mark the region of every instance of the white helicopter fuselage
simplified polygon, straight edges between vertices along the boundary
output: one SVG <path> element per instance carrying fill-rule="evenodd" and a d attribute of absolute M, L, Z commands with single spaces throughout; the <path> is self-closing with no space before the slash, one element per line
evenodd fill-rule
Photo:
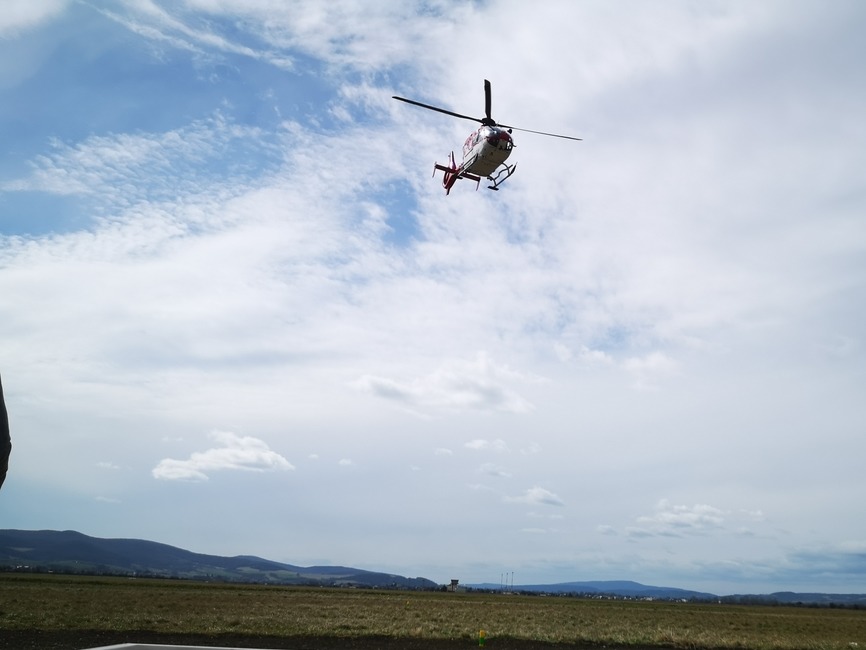
<path fill-rule="evenodd" d="M 443 185 L 447 195 L 458 179 L 476 181 L 476 191 L 483 177 L 490 181 L 489 189 L 495 190 L 516 171 L 516 164 L 509 165 L 505 163 L 515 145 L 510 134 L 512 130 L 525 131 L 541 135 L 575 140 L 579 138 L 497 124 L 491 116 L 491 81 L 484 79 L 485 101 L 485 117 L 480 118 L 458 113 L 436 106 L 401 97 L 394 95 L 393 99 L 458 118 L 478 122 L 482 125 L 467 138 L 463 146 L 463 158 L 459 166 L 456 162 L 453 150 L 449 156 L 448 165 L 434 163 L 434 177 L 437 171 L 443 171 Z"/>
<path fill-rule="evenodd" d="M 509 156 L 514 146 L 513 140 L 509 132 L 505 129 L 495 126 L 484 125 L 472 133 L 466 140 L 463 146 L 463 171 L 485 178 L 490 177 L 493 173 Z"/>

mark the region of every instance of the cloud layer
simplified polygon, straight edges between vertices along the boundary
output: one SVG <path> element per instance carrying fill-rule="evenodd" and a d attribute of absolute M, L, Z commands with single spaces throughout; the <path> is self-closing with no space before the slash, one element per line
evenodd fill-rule
<path fill-rule="evenodd" d="M 74 528 L 90 534 L 155 539 L 204 552 L 260 555 L 299 564 L 338 563 L 471 583 L 515 569 L 528 582 L 624 578 L 720 592 L 766 589 L 849 590 L 863 572 L 864 523 L 852 516 L 864 487 L 861 469 L 866 268 L 862 169 L 866 168 L 861 2 L 801 2 L 598 5 L 568 2 L 412 3 L 194 1 L 174 3 L 153 1 L 97 6 L 81 2 L 13 3 L 0 14 L 0 251 L 0 361 L 16 446 L 0 509 L 8 527 Z M 473 116 L 483 112 L 483 79 L 493 82 L 493 116 L 511 125 L 584 137 L 580 144 L 515 132 L 517 172 L 498 192 L 459 186 L 447 197 L 429 172 L 462 143 L 475 124 L 393 101 L 397 94 Z M 207 517 L 216 501 L 235 514 L 230 526 Z"/>

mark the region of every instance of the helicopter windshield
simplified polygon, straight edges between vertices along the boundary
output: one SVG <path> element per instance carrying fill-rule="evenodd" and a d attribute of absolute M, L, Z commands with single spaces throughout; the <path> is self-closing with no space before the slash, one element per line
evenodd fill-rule
<path fill-rule="evenodd" d="M 495 146 L 499 149 L 509 151 L 513 148 L 513 141 L 510 134 L 505 130 L 497 128 L 490 128 L 490 131 L 486 135 L 487 142 Z"/>

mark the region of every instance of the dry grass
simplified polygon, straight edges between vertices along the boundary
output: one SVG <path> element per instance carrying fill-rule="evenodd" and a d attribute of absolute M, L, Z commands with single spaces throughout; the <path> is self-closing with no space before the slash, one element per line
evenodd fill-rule
<path fill-rule="evenodd" d="M 196 583 L 184 581 L 0 574 L 0 637 L 3 630 L 145 630 L 162 633 L 239 634 L 277 636 L 384 637 L 467 640 L 476 639 L 480 628 L 487 632 L 490 647 L 494 647 L 497 636 L 558 643 L 689 648 L 739 648 L 759 650 L 866 650 L 866 612 L 853 610 L 609 601 L 500 595 L 403 592 Z"/>

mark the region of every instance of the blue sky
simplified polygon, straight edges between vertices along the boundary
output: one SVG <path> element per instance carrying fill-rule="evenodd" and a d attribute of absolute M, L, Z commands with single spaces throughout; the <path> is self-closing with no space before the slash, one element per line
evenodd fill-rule
<path fill-rule="evenodd" d="M 138 537 L 221 555 L 251 554 L 302 565 L 333 563 L 446 581 L 493 582 L 513 570 L 517 584 L 618 578 L 725 593 L 788 591 L 866 592 L 864 341 L 866 326 L 866 155 L 863 6 L 860 2 L 424 2 L 283 2 L 217 0 L 100 2 L 5 2 L 0 15 L 0 361 L 15 448 L 0 499 L 0 527 L 75 530 L 100 537 Z M 432 167 L 462 145 L 473 124 L 393 101 L 394 94 L 481 116 L 484 78 L 493 82 L 493 117 L 516 126 L 583 137 L 580 143 L 515 133 L 517 171 L 497 193 L 462 182 L 446 197 Z"/>

